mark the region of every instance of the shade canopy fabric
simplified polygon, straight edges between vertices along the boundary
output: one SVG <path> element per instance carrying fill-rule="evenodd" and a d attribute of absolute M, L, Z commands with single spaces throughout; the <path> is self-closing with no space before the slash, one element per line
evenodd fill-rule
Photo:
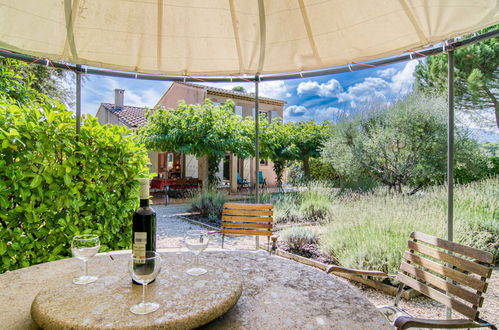
<path fill-rule="evenodd" d="M 125 71 L 175 75 L 210 76 L 247 75 L 304 71 L 355 63 L 415 50 L 458 36 L 477 31 L 499 22 L 499 1 L 493 0 L 255 0 L 0 0 L 0 48 L 55 60 Z"/>

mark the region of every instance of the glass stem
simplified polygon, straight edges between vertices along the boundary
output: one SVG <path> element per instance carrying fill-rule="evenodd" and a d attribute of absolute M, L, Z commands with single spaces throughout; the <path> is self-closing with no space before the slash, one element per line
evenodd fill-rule
<path fill-rule="evenodd" d="M 147 284 L 143 284 L 142 287 L 142 304 L 146 303 L 145 302 L 145 292 Z"/>
<path fill-rule="evenodd" d="M 199 268 L 199 254 L 195 254 L 195 262 L 196 268 Z"/>
<path fill-rule="evenodd" d="M 88 260 L 84 260 L 84 275 L 87 276 L 88 276 L 88 263 L 87 265 Z"/>

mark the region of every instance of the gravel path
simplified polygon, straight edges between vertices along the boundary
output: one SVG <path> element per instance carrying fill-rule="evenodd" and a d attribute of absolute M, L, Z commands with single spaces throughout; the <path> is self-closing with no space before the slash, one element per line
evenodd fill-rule
<path fill-rule="evenodd" d="M 176 250 L 186 250 L 182 240 L 187 230 L 198 229 L 206 229 L 206 227 L 186 221 L 182 216 L 188 213 L 189 204 L 171 204 L 167 206 L 159 205 L 153 206 L 157 213 L 157 248 L 164 248 Z M 445 308 L 440 304 L 424 296 L 420 296 L 410 300 L 411 301 L 402 300 L 400 306 L 405 309 L 414 316 L 425 318 L 440 318 L 445 319 Z M 488 293 L 485 296 L 484 304 L 480 311 L 481 317 L 490 322 L 497 324 L 499 323 L 499 270 L 495 270 L 489 283 Z M 369 300 L 376 306 L 385 305 L 391 305 L 393 302 L 393 297 L 354 282 L 338 277 L 336 277 L 340 280 L 351 285 L 353 290 L 358 290 Z M 231 236 L 225 236 L 224 249 L 242 249 L 255 250 L 255 238 L 250 236 Z M 221 235 L 216 234 L 210 237 L 209 248 L 221 248 Z"/>
<path fill-rule="evenodd" d="M 189 204 L 171 204 L 167 206 L 161 205 L 152 205 L 157 214 L 157 248 L 178 249 L 186 249 L 183 242 L 184 235 L 188 230 L 203 229 L 207 229 L 200 225 L 192 223 L 182 218 L 188 212 Z M 232 236 L 225 236 L 224 245 L 224 249 L 255 249 L 255 238 L 250 236 Z M 221 248 L 221 235 L 217 234 L 210 236 L 209 248 Z"/>

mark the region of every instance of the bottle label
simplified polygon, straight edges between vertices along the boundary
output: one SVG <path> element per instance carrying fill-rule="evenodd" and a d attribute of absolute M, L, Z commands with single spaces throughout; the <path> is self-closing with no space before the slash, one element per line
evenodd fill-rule
<path fill-rule="evenodd" d="M 135 232 L 134 235 L 133 250 L 133 254 L 135 258 L 146 258 L 146 250 L 147 236 L 147 232 Z"/>

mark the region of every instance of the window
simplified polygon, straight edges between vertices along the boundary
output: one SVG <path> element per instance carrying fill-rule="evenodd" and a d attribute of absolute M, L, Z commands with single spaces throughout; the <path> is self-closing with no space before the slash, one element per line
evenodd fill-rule
<path fill-rule="evenodd" d="M 266 159 L 260 159 L 260 165 L 267 166 L 268 166 L 268 160 Z"/>
<path fill-rule="evenodd" d="M 279 117 L 279 114 L 277 110 L 272 110 L 271 115 L 271 120 L 272 120 Z"/>
<path fill-rule="evenodd" d="M 243 110 L 242 106 L 236 105 L 235 108 L 235 114 L 241 116 L 242 118 L 243 114 Z"/>

